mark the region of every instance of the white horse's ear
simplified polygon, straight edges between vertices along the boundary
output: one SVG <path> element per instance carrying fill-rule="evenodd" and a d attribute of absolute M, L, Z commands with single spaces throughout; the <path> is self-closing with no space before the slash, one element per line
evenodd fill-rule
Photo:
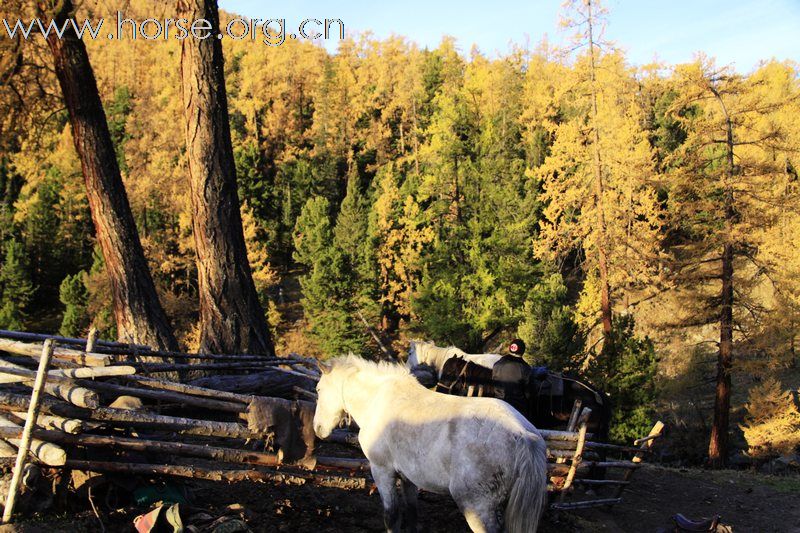
<path fill-rule="evenodd" d="M 318 366 L 322 374 L 326 374 L 330 373 L 332 369 L 332 365 L 323 361 L 318 361 Z"/>

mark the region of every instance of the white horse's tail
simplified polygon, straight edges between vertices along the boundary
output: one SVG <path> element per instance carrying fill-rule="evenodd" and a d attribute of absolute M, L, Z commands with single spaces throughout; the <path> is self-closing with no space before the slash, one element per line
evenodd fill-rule
<path fill-rule="evenodd" d="M 532 533 L 537 531 L 540 519 L 547 502 L 547 470 L 546 445 L 543 439 L 537 435 L 520 441 L 516 449 L 516 454 L 514 466 L 514 478 L 505 512 L 505 528 L 508 533 Z"/>

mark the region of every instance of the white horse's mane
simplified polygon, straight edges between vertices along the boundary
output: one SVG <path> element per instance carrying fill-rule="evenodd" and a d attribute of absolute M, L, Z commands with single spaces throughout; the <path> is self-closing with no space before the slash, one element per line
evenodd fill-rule
<path fill-rule="evenodd" d="M 409 360 L 406 366 L 411 366 L 419 364 L 427 364 L 434 367 L 441 378 L 444 365 L 447 360 L 453 357 L 459 357 L 489 369 L 502 357 L 498 354 L 468 354 L 456 346 L 440 347 L 436 346 L 432 341 L 426 341 L 412 340 L 410 343 L 410 351 Z"/>
<path fill-rule="evenodd" d="M 341 368 L 346 369 L 351 368 L 360 371 L 374 374 L 376 378 L 389 377 L 404 377 L 414 381 L 416 384 L 416 378 L 412 375 L 406 367 L 401 364 L 383 361 L 379 362 L 374 362 L 350 353 L 350 354 L 334 358 L 330 362 L 333 369 Z"/>

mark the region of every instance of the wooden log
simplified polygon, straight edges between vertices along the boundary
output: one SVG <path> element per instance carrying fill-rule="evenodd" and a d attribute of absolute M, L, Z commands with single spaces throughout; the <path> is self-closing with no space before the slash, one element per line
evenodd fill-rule
<path fill-rule="evenodd" d="M 126 376 L 124 380 L 132 383 L 136 383 L 150 388 L 178 392 L 190 395 L 241 403 L 247 405 L 252 400 L 252 396 L 202 387 L 160 379 L 142 376 Z"/>
<path fill-rule="evenodd" d="M 91 409 L 99 407 L 100 403 L 97 393 L 89 389 L 70 383 L 56 383 L 48 387 L 48 394 L 65 400 L 79 407 Z"/>
<path fill-rule="evenodd" d="M 88 353 L 64 347 L 57 347 L 54 351 L 54 357 L 71 361 L 87 366 L 108 366 L 111 361 L 111 357 L 107 355 Z M 43 348 L 42 344 L 17 341 L 4 338 L 0 338 L 0 351 L 4 351 L 17 354 L 31 357 L 38 360 L 41 352 Z"/>
<path fill-rule="evenodd" d="M 115 365 L 104 367 L 86 367 L 70 369 L 62 369 L 50 371 L 48 375 L 53 375 L 79 379 L 90 379 L 110 377 L 118 377 L 134 375 L 136 372 L 136 368 L 128 365 Z"/>
<path fill-rule="evenodd" d="M 16 458 L 17 454 L 17 449 L 12 446 L 12 445 L 5 440 L 0 440 L 0 457 L 5 458 L 12 458 L 10 457 Z M 22 432 L 20 429 L 18 434 L 20 437 Z"/>
<path fill-rule="evenodd" d="M 151 440 L 138 438 L 87 434 L 73 435 L 58 431 L 46 430 L 35 430 L 33 433 L 36 438 L 49 442 L 67 445 L 129 450 L 143 452 L 161 453 L 209 459 L 223 462 L 275 466 L 279 464 L 277 455 L 273 454 L 229 448 L 168 441 Z M 5 427 L 0 427 L 0 438 L 15 438 L 19 433 L 21 428 Z"/>
<path fill-rule="evenodd" d="M 48 382 L 58 378 L 76 378 L 91 379 L 103 377 L 114 377 L 131 375 L 135 374 L 136 370 L 133 366 L 122 366 L 94 367 L 82 367 L 67 369 L 62 369 L 50 370 L 48 373 Z M 27 375 L 15 374 L 3 372 L 4 368 L 12 368 L 20 370 L 31 370 L 16 363 L 2 359 L 0 359 L 0 384 L 22 382 Z"/>
<path fill-rule="evenodd" d="M 329 437 L 324 441 L 337 443 L 341 444 L 345 444 L 353 446 L 360 447 L 360 443 L 358 439 L 358 434 L 356 433 L 339 430 L 334 430 Z"/>
<path fill-rule="evenodd" d="M 204 377 L 191 381 L 192 385 L 218 390 L 232 392 L 252 394 L 264 396 L 278 396 L 288 398 L 294 398 L 293 386 L 297 386 L 309 390 L 314 390 L 316 382 L 305 376 L 301 377 L 294 375 L 282 373 L 276 369 L 272 368 L 257 373 L 245 375 L 217 375 Z"/>
<path fill-rule="evenodd" d="M 251 354 L 219 354 L 187 353 L 156 350 L 137 350 L 118 348 L 108 348 L 100 347 L 99 352 L 115 356 L 118 359 L 141 356 L 153 359 L 161 359 L 178 360 L 183 359 L 198 360 L 227 361 L 236 362 L 253 361 L 257 362 L 262 361 L 279 361 L 283 364 L 308 364 L 303 361 L 272 356 Z"/>
<path fill-rule="evenodd" d="M 547 450 L 547 454 L 548 458 L 562 459 L 562 460 L 556 462 L 563 463 L 563 459 L 574 458 L 575 456 L 575 449 L 566 450 L 556 449 L 552 449 L 548 447 Z"/>
<path fill-rule="evenodd" d="M 615 505 L 621 502 L 621 498 L 605 498 L 607 499 L 587 500 L 587 501 L 563 503 L 555 503 L 550 505 L 550 508 L 554 510 L 572 510 Z"/>
<path fill-rule="evenodd" d="M 207 354 L 151 351 L 141 354 L 150 358 L 173 359 L 177 360 L 182 359 L 219 361 L 232 362 L 248 362 L 263 363 L 290 364 L 294 361 L 284 361 L 278 358 L 272 356 L 254 355 Z M 133 355 L 132 353 L 121 350 L 117 350 L 115 355 Z"/>
<path fill-rule="evenodd" d="M 550 477 L 555 476 L 559 476 L 566 475 L 570 469 L 569 465 L 557 463 L 548 463 L 548 473 Z"/>
<path fill-rule="evenodd" d="M 18 452 L 13 446 L 4 440 L 0 440 L 0 468 L 11 468 L 15 465 Z M 26 463 L 24 467 L 22 478 L 22 483 L 30 487 L 29 480 L 38 480 L 41 476 L 41 472 L 39 466 L 33 463 Z M 18 432 L 21 436 L 22 431 Z"/>
<path fill-rule="evenodd" d="M 649 450 L 643 451 L 634 447 L 617 445 L 605 443 L 600 443 L 586 440 L 584 444 L 584 448 L 591 451 L 605 450 L 621 454 L 640 453 L 638 452 L 653 453 Z M 574 450 L 576 446 L 576 441 L 568 441 L 550 440 L 546 440 L 548 449 L 559 450 Z"/>
<path fill-rule="evenodd" d="M 317 398 L 317 394 L 311 392 L 304 389 L 300 387 L 294 386 L 293 391 L 299 395 L 304 397 L 312 402 L 316 402 Z"/>
<path fill-rule="evenodd" d="M 59 336 L 55 335 L 26 332 L 13 331 L 9 330 L 0 330 L 0 338 L 10 339 L 19 341 L 32 342 L 43 342 L 50 339 L 59 344 L 71 344 L 79 346 L 86 346 L 87 340 L 83 339 Z M 95 343 L 97 347 L 110 347 L 130 349 L 131 345 L 114 341 L 110 341 L 97 339 Z M 140 349 L 148 349 L 148 346 L 136 345 Z"/>
<path fill-rule="evenodd" d="M 321 376 L 321 372 L 316 368 L 311 367 L 303 365 L 306 363 L 291 363 L 290 366 L 293 369 L 301 373 L 309 375 L 310 377 L 317 378 Z"/>
<path fill-rule="evenodd" d="M 584 446 L 591 450 L 607 450 L 621 454 L 640 453 L 644 453 L 649 454 L 653 451 L 649 449 L 644 449 L 628 446 L 617 445 L 606 443 L 600 443 L 591 441 L 587 441 Z"/>
<path fill-rule="evenodd" d="M 584 444 L 586 439 L 587 427 L 588 421 L 591 415 L 592 410 L 589 408 L 584 408 L 579 417 L 576 425 L 579 427 L 578 435 L 578 441 L 576 447 L 566 479 L 564 483 L 560 497 L 560 501 L 563 501 L 567 489 L 570 487 L 576 473 L 577 469 L 581 462 Z"/>
<path fill-rule="evenodd" d="M 649 450 L 652 446 L 656 438 L 660 437 L 663 433 L 665 427 L 662 421 L 657 421 L 649 432 L 648 436 L 636 442 L 640 442 L 640 451 L 632 457 L 631 464 L 640 465 L 645 455 L 645 450 Z M 632 468 L 624 472 L 623 477 L 623 481 L 629 481 L 634 471 Z M 622 493 L 625 487 L 621 486 L 616 489 L 613 497 L 619 497 Z"/>
<path fill-rule="evenodd" d="M 599 468 L 632 469 L 640 468 L 644 464 L 638 463 L 633 463 L 629 461 L 583 461 L 577 466 L 577 471 L 582 473 L 594 467 Z M 551 476 L 567 475 L 572 465 L 553 463 L 548 463 L 548 471 Z"/>
<path fill-rule="evenodd" d="M 227 470 L 221 469 L 211 469 L 194 466 L 170 465 L 161 465 L 109 462 L 69 460 L 64 467 L 84 471 L 122 473 L 138 475 L 171 476 L 218 481 L 225 481 L 230 483 L 246 481 L 265 481 L 289 483 L 304 483 L 309 480 L 319 485 L 352 488 L 366 488 L 366 480 L 362 477 L 349 477 L 293 471 L 273 471 L 262 469 Z"/>
<path fill-rule="evenodd" d="M 7 355 L 5 353 L 1 354 L 3 360 L 24 366 L 30 369 L 31 366 L 36 367 L 38 361 L 34 358 L 11 355 Z M 51 368 L 58 369 L 67 369 L 84 368 L 83 366 L 75 362 L 53 357 L 50 362 Z M 92 367 L 96 369 L 101 367 Z"/>
<path fill-rule="evenodd" d="M 578 441 L 557 441 L 546 440 L 546 443 L 548 450 L 554 449 L 567 450 L 574 450 Z"/>
<path fill-rule="evenodd" d="M 3 523 L 8 523 L 12 517 L 16 502 L 17 493 L 23 476 L 28 453 L 32 442 L 32 432 L 39 413 L 39 406 L 47 376 L 48 366 L 54 350 L 54 344 L 52 340 L 46 340 L 43 345 L 29 406 L 28 417 L 21 436 L 18 441 L 18 451 L 3 513 L 2 519 Z"/>
<path fill-rule="evenodd" d="M 177 392 L 156 390 L 137 387 L 130 387 L 97 381 L 79 380 L 77 383 L 82 386 L 103 392 L 121 395 L 127 395 L 155 400 L 178 403 L 182 405 L 204 408 L 205 409 L 239 413 L 246 411 L 246 406 L 237 402 L 229 402 L 204 398 L 200 398 Z"/>
<path fill-rule="evenodd" d="M 139 372 L 144 374 L 195 370 L 263 370 L 270 367 L 276 371 L 291 373 L 290 371 L 273 366 L 272 362 L 255 362 L 233 363 L 190 364 L 172 364 L 152 363 L 149 362 L 145 363 L 133 363 Z"/>
<path fill-rule="evenodd" d="M 32 438 L 29 442 L 29 452 L 43 463 L 52 466 L 58 466 L 63 465 L 67 457 L 65 452 L 62 448 L 47 442 L 37 439 Z M 0 414 L 0 428 L 13 428 L 21 435 L 23 431 L 22 427 Z M 22 448 L 20 438 L 9 438 L 9 442 L 19 448 Z M 35 431 L 32 428 L 31 432 Z"/>
<path fill-rule="evenodd" d="M 658 434 L 651 434 L 643 438 L 637 439 L 634 442 L 634 446 L 640 446 L 643 444 L 661 437 L 661 433 L 656 433 Z M 639 450 L 641 451 L 645 450 L 643 448 Z M 657 422 L 658 425 L 661 422 Z"/>
<path fill-rule="evenodd" d="M 52 383 L 49 382 L 44 384 L 44 389 L 47 394 L 66 400 L 80 407 L 91 408 L 95 408 L 99 406 L 99 399 L 96 393 L 88 389 L 79 386 L 73 381 L 63 377 L 57 376 L 48 376 Z M 0 375 L 12 376 L 12 379 L 21 378 L 20 384 L 30 387 L 34 386 L 30 378 L 35 378 L 35 373 L 31 371 L 8 362 L 0 360 Z"/>
<path fill-rule="evenodd" d="M 577 398 L 574 402 L 573 406 L 567 426 L 567 432 L 575 432 L 582 405 L 582 400 Z"/>
<path fill-rule="evenodd" d="M 67 445 L 130 450 L 144 452 L 161 453 L 202 458 L 231 463 L 251 464 L 265 466 L 278 466 L 279 462 L 276 454 L 221 447 L 175 442 L 90 434 L 72 435 L 59 431 L 45 430 L 35 430 L 33 434 L 37 438 L 45 441 Z M 329 457 L 317 457 L 317 465 L 354 470 L 369 470 L 369 463 L 366 459 Z M 21 432 L 21 428 L 0 427 L 0 438 L 16 438 Z"/>
<path fill-rule="evenodd" d="M 586 485 L 600 486 L 607 485 L 611 485 L 615 486 L 620 485 L 627 485 L 631 482 L 625 480 L 605 479 L 575 479 L 574 482 L 579 484 Z"/>
<path fill-rule="evenodd" d="M 94 326 L 90 328 L 87 338 L 85 346 L 85 352 L 94 352 L 98 339 L 98 329 Z"/>
<path fill-rule="evenodd" d="M 155 429 L 172 430 L 188 435 L 209 436 L 244 439 L 260 439 L 264 437 L 249 430 L 245 427 L 236 423 L 212 421 L 161 415 L 108 408 L 100 408 L 89 411 L 89 420 L 112 422 L 118 425 Z"/>
<path fill-rule="evenodd" d="M 308 378 L 315 382 L 319 382 L 320 378 L 319 376 L 293 370 L 279 367 L 277 367 L 274 369 L 287 374 Z"/>
<path fill-rule="evenodd" d="M 546 441 L 553 441 L 557 440 L 562 441 L 570 441 L 577 442 L 579 436 L 577 432 L 562 431 L 556 430 L 538 430 L 543 437 Z M 593 436 L 593 434 L 586 432 L 587 439 Z"/>
<path fill-rule="evenodd" d="M 84 429 L 84 425 L 83 421 L 75 419 L 68 419 L 61 417 L 50 415 L 40 414 L 36 422 L 37 426 L 51 430 L 56 430 L 70 434 L 78 434 L 82 433 Z M 27 412 L 16 411 L 12 413 L 22 420 L 27 420 Z"/>
<path fill-rule="evenodd" d="M 634 463 L 630 461 L 584 461 L 581 465 L 582 468 L 588 469 L 593 467 L 600 468 L 636 469 L 644 465 L 641 463 Z"/>
<path fill-rule="evenodd" d="M 581 412 L 582 400 L 580 399 L 576 399 L 573 404 L 572 410 L 567 425 L 566 430 L 568 433 L 575 432 Z M 558 454 L 550 456 L 556 457 L 556 463 L 565 463 L 567 457 L 573 457 L 573 455 L 563 455 Z M 548 453 L 550 454 L 549 450 L 552 447 L 548 446 Z"/>
<path fill-rule="evenodd" d="M 245 427 L 236 423 L 210 421 L 161 415 L 118 409 L 102 407 L 94 409 L 86 409 L 48 398 L 42 398 L 41 409 L 48 414 L 84 420 L 108 422 L 121 427 L 137 427 L 161 430 L 177 431 L 187 435 L 210 436 L 245 439 L 256 439 L 261 440 L 263 436 L 252 432 Z M 13 411 L 27 408 L 29 404 L 29 397 L 21 395 L 0 391 L 0 408 Z"/>
<path fill-rule="evenodd" d="M 28 342 L 42 342 L 49 338 L 62 345 L 66 344 L 83 348 L 82 352 L 89 352 L 89 355 L 124 355 L 184 359 L 193 359 L 239 361 L 280 361 L 280 364 L 311 364 L 316 365 L 316 361 L 312 359 L 293 354 L 285 358 L 280 357 L 248 354 L 195 354 L 158 350 L 153 350 L 150 346 L 98 339 L 97 338 L 93 346 L 98 352 L 86 348 L 89 339 L 83 339 L 35 333 L 0 330 L 0 339 L 14 340 Z M 66 349 L 62 347 L 58 350 Z"/>

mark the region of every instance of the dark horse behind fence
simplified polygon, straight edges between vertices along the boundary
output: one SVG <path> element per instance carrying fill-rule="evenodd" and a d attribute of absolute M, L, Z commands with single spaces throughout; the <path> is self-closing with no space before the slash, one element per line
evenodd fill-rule
<path fill-rule="evenodd" d="M 542 375 L 532 375 L 528 387 L 528 408 L 526 413 L 521 413 L 539 429 L 566 429 L 575 401 L 580 400 L 581 406 L 590 408 L 592 412 L 586 429 L 594 435 L 594 440 L 603 441 L 607 440 L 611 415 L 610 400 L 606 394 L 584 381 L 572 376 L 548 371 Z M 448 359 L 444 364 L 436 390 L 444 393 L 465 396 L 495 396 L 492 378 L 492 370 L 457 356 Z"/>

